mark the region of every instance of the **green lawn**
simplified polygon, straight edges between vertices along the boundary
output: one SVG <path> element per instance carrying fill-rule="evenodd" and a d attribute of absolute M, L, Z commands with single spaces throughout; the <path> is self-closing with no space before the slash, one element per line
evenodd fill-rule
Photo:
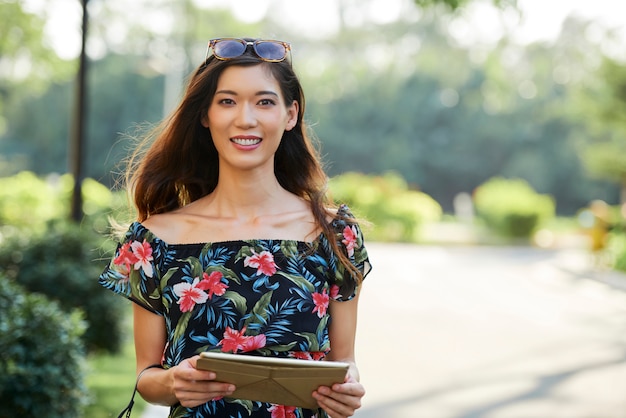
<path fill-rule="evenodd" d="M 129 338 L 123 347 L 122 352 L 115 355 L 105 354 L 89 356 L 87 364 L 87 372 L 86 381 L 91 397 L 89 404 L 85 411 L 85 417 L 94 418 L 117 417 L 122 410 L 129 402 L 135 382 L 135 359 L 132 339 Z M 139 417 L 146 404 L 140 396 L 136 394 L 132 417 Z"/>

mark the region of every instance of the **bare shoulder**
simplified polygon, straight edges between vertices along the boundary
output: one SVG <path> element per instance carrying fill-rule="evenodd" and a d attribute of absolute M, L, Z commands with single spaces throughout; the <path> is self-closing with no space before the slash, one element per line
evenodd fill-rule
<path fill-rule="evenodd" d="M 141 222 L 143 226 L 149 230 L 153 234 L 166 242 L 171 243 L 176 242 L 176 238 L 179 234 L 183 221 L 177 212 L 169 212 L 160 214 L 152 215 L 147 219 Z"/>
<path fill-rule="evenodd" d="M 305 241 L 312 241 L 321 233 L 321 229 L 317 223 L 308 202 L 297 199 L 286 199 L 281 201 L 281 205 L 275 205 L 257 213 L 251 212 L 242 212 L 238 214 L 234 211 L 224 210 L 218 205 L 207 204 L 208 200 L 192 204 L 174 211 L 151 216 L 141 223 L 156 236 L 169 244 L 186 244 L 220 242 L 256 239 L 275 239 Z"/>

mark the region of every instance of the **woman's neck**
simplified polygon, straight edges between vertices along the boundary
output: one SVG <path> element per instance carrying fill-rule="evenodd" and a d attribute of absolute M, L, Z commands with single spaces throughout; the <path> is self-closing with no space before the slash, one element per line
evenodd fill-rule
<path fill-rule="evenodd" d="M 207 201 L 214 210 L 221 214 L 241 218 L 251 218 L 279 213 L 287 209 L 293 202 L 295 196 L 283 188 L 273 174 L 269 176 L 250 175 L 226 176 L 221 176 L 215 190 L 207 197 Z"/>

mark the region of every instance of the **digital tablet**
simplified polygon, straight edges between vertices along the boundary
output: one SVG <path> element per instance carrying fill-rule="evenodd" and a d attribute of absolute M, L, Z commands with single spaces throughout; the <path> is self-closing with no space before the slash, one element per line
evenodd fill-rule
<path fill-rule="evenodd" d="M 312 392 L 320 386 L 331 386 L 335 383 L 343 383 L 347 374 L 349 364 L 342 362 L 303 360 L 288 358 L 264 357 L 247 355 L 210 352 L 203 352 L 197 362 L 197 368 L 215 372 L 217 381 L 231 383 L 236 386 L 236 390 L 230 397 L 312 409 L 318 408 L 317 402 L 312 396 Z"/>

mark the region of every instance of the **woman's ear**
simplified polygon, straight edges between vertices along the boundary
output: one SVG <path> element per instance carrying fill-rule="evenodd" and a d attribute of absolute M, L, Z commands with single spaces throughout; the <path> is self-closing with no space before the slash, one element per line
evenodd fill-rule
<path fill-rule="evenodd" d="M 201 118 L 201 123 L 203 127 L 208 128 L 209 128 L 209 122 L 207 113 L 204 113 Z"/>
<path fill-rule="evenodd" d="M 209 116 L 208 118 L 209 111 L 208 107 L 204 108 L 203 108 L 201 112 L 201 119 L 200 121 L 203 127 L 208 128 L 209 128 Z"/>
<path fill-rule="evenodd" d="M 299 108 L 299 104 L 295 99 L 287 109 L 288 119 L 285 129 L 287 131 L 289 131 L 295 127 L 298 121 Z"/>

